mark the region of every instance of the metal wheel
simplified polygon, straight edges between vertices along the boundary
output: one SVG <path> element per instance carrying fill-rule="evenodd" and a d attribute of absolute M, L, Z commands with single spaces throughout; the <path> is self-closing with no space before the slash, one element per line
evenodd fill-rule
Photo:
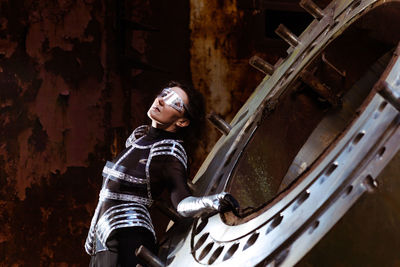
<path fill-rule="evenodd" d="M 400 148 L 400 60 L 399 56 L 400 24 L 396 15 L 400 10 L 400 1 L 335 1 L 322 10 L 310 1 L 302 1 L 301 5 L 316 18 L 298 38 L 283 26 L 278 27 L 277 33 L 289 43 L 288 57 L 273 66 L 256 57 L 250 63 L 267 75 L 230 124 L 225 127 L 224 135 L 218 142 L 203 164 L 194 181 L 197 195 L 205 195 L 226 190 L 230 192 L 240 201 L 241 209 L 239 218 L 229 213 L 196 220 L 188 231 L 178 233 L 179 225 L 171 230 L 167 260 L 167 266 L 194 266 L 207 265 L 230 266 L 292 266 L 302 258 L 333 226 L 365 191 L 374 191 L 378 184 L 375 178 Z"/>

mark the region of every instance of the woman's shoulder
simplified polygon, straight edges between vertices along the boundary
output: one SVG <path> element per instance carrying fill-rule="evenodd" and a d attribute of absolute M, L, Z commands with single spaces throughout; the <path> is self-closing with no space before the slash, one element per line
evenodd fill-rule
<path fill-rule="evenodd" d="M 164 139 L 153 144 L 149 156 L 152 158 L 158 158 L 158 160 L 166 161 L 171 162 L 181 162 L 185 169 L 187 168 L 187 155 L 185 150 L 180 140 L 170 139 Z"/>
<path fill-rule="evenodd" d="M 127 139 L 125 145 L 125 147 L 128 147 L 132 145 L 136 140 L 145 135 L 146 135 L 149 130 L 150 126 L 148 125 L 142 125 L 133 130 L 133 131 L 129 137 Z"/>

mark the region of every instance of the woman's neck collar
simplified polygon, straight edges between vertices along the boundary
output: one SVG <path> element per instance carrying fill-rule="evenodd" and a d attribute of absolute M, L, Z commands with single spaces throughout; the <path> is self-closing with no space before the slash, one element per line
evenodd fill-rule
<path fill-rule="evenodd" d="M 151 126 L 149 130 L 148 135 L 149 136 L 153 138 L 164 138 L 177 139 L 179 136 L 177 132 L 168 131 L 161 128 L 158 128 Z"/>

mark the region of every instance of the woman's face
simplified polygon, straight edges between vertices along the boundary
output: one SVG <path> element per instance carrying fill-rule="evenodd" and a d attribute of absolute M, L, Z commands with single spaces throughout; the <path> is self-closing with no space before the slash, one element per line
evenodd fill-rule
<path fill-rule="evenodd" d="M 173 132 L 177 131 L 178 127 L 184 127 L 189 124 L 189 120 L 184 117 L 184 107 L 180 105 L 183 104 L 188 105 L 188 97 L 184 90 L 178 87 L 173 87 L 156 97 L 152 105 L 147 113 L 148 117 L 152 120 L 152 127 L 159 128 L 167 131 L 171 131 Z"/>

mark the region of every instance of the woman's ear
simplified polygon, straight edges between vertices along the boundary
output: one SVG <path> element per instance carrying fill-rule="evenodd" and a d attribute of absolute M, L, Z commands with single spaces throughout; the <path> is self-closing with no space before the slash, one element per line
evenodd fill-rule
<path fill-rule="evenodd" d="M 176 123 L 177 126 L 180 127 L 186 127 L 190 124 L 190 120 L 186 118 L 179 118 Z"/>

